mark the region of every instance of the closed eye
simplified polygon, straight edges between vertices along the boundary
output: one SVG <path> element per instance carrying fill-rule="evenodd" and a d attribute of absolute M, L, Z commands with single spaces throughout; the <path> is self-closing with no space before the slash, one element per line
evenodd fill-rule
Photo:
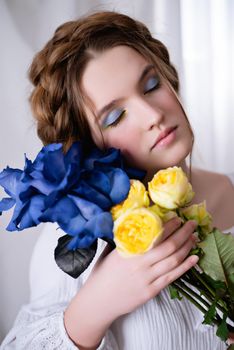
<path fill-rule="evenodd" d="M 102 126 L 104 129 L 110 127 L 112 127 L 118 124 L 126 114 L 126 110 L 118 108 L 110 112 L 104 120 L 102 124 Z"/>
<path fill-rule="evenodd" d="M 147 81 L 144 88 L 144 94 L 146 94 L 150 92 L 159 88 L 160 86 L 160 81 L 158 77 L 156 76 L 152 76 L 154 77 L 150 77 Z"/>

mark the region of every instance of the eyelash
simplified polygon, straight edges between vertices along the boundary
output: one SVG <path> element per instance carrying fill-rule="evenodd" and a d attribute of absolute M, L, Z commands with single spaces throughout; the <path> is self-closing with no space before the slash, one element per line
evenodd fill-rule
<path fill-rule="evenodd" d="M 144 95 L 146 95 L 146 94 L 151 92 L 160 88 L 161 84 L 159 78 L 157 76 L 153 76 L 150 78 L 148 79 L 153 79 L 157 80 L 157 84 L 151 88 L 145 91 L 144 90 Z"/>
<path fill-rule="evenodd" d="M 124 118 L 126 114 L 126 110 L 123 110 L 119 116 L 113 123 L 108 126 L 107 127 L 107 128 L 111 128 L 114 127 L 120 123 L 123 118 Z"/>

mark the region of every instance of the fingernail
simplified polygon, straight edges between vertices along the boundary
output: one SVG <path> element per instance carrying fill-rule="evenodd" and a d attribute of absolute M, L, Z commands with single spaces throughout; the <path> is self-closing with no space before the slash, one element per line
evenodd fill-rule
<path fill-rule="evenodd" d="M 194 238 L 196 243 L 199 242 L 200 242 L 200 240 L 198 236 L 198 235 L 197 231 L 196 233 L 193 233 Z"/>
<path fill-rule="evenodd" d="M 190 220 L 191 224 L 194 229 L 197 227 L 197 222 L 194 220 Z"/>
<path fill-rule="evenodd" d="M 197 255 L 191 255 L 190 258 L 190 262 L 194 264 L 196 264 L 198 262 L 199 258 Z"/>
<path fill-rule="evenodd" d="M 197 238 L 195 234 L 192 234 L 191 237 L 194 242 L 198 241 L 197 240 Z"/>

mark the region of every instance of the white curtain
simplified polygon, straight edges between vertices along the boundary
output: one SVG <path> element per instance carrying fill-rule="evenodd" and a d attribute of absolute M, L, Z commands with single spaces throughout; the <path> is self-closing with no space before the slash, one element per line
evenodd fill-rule
<path fill-rule="evenodd" d="M 232 143 L 234 132 L 234 53 L 234 2 L 231 0 L 209 0 L 205 1 L 201 0 L 181 0 L 181 25 L 182 59 L 184 72 L 183 91 L 188 113 L 194 127 L 197 144 L 197 148 L 198 157 L 196 162 L 204 168 L 215 170 L 221 172 L 234 172 L 234 158 L 232 154 L 234 147 Z"/>
<path fill-rule="evenodd" d="M 187 113 L 195 131 L 196 144 L 193 164 L 212 170 L 222 172 L 234 171 L 232 138 L 234 134 L 234 121 L 232 117 L 233 105 L 233 83 L 234 79 L 233 64 L 234 40 L 233 42 L 234 0 L 140 0 L 131 1 L 57 0 L 0 0 L 0 41 L 1 45 L 0 84 L 1 125 L 0 132 L 0 170 L 7 165 L 14 167 L 23 167 L 23 153 L 26 152 L 29 158 L 34 158 L 41 145 L 37 137 L 27 100 L 30 88 L 26 75 L 27 69 L 34 54 L 46 41 L 60 23 L 80 16 L 88 12 L 107 9 L 126 13 L 144 22 L 151 29 L 152 33 L 160 39 L 168 46 L 172 59 L 181 77 L 181 93 Z M 0 341 L 12 324 L 20 305 L 28 300 L 28 265 L 33 245 L 41 228 L 18 233 L 9 233 L 4 230 L 11 216 L 7 213 L 1 217 L 0 228 L 0 285 Z"/>

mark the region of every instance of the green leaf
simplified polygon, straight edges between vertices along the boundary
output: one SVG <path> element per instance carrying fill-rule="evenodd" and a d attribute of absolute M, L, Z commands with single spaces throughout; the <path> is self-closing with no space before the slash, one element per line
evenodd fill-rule
<path fill-rule="evenodd" d="M 209 276 L 204 273 L 201 273 L 200 275 L 202 279 L 203 280 L 205 281 L 207 285 L 209 285 L 214 292 L 215 294 L 216 299 L 225 297 L 225 296 L 229 295 L 228 293 L 227 286 L 224 282 L 220 281 L 216 281 Z"/>
<path fill-rule="evenodd" d="M 177 299 L 181 300 L 182 299 L 182 295 L 181 297 L 176 287 L 172 284 L 171 284 L 168 286 L 169 290 L 171 299 Z"/>
<path fill-rule="evenodd" d="M 55 260 L 57 264 L 63 271 L 71 276 L 71 277 L 76 278 L 83 272 L 84 272 L 92 261 L 96 253 L 97 247 L 97 239 L 90 247 L 86 249 L 79 248 L 75 250 L 69 250 L 67 247 L 68 244 L 73 237 L 66 235 L 59 238 L 57 246 L 54 252 Z"/>
<path fill-rule="evenodd" d="M 199 257 L 202 256 L 202 249 L 197 247 L 195 248 L 194 248 L 190 251 L 189 255 L 198 255 Z"/>
<path fill-rule="evenodd" d="M 227 326 L 226 322 L 227 314 L 224 314 L 223 317 L 221 324 L 219 325 L 217 330 L 216 335 L 222 339 L 224 341 L 226 341 L 228 337 L 229 332 Z"/>
<path fill-rule="evenodd" d="M 217 229 L 212 229 L 211 233 L 207 234 L 203 241 L 196 244 L 203 250 L 204 253 L 199 260 L 198 264 L 205 273 L 206 274 L 216 281 L 220 281 L 224 282 L 227 286 L 232 297 L 234 299 L 234 241 L 234 237 L 230 234 L 224 234 Z"/>
<path fill-rule="evenodd" d="M 213 324 L 213 321 L 216 315 L 216 299 L 209 308 L 204 316 L 203 324 L 209 324 L 209 325 Z"/>

